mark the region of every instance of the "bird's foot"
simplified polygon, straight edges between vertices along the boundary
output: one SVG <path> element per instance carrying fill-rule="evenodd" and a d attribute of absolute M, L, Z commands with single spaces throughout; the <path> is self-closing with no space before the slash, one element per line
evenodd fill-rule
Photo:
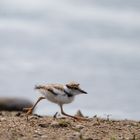
<path fill-rule="evenodd" d="M 33 108 L 31 107 L 27 108 L 24 108 L 23 111 L 25 111 L 27 115 L 31 115 L 33 111 Z"/>
<path fill-rule="evenodd" d="M 33 110 L 33 108 L 32 107 L 28 108 L 25 108 L 22 110 L 26 112 L 27 122 L 28 120 L 28 116 L 32 114 Z"/>
<path fill-rule="evenodd" d="M 74 116 L 74 119 L 78 121 L 89 121 L 89 119 L 84 117 L 80 117 Z"/>
<path fill-rule="evenodd" d="M 53 118 L 54 120 L 58 118 L 57 117 L 58 112 L 56 112 L 53 116 Z"/>

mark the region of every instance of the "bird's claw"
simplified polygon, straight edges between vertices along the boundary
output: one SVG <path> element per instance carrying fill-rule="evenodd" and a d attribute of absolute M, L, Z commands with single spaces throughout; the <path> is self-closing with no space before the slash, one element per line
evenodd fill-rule
<path fill-rule="evenodd" d="M 25 108 L 22 110 L 26 112 L 27 120 L 28 122 L 28 116 L 32 114 L 33 110 L 33 108 L 32 107 L 28 108 Z"/>
<path fill-rule="evenodd" d="M 89 119 L 88 118 L 80 117 L 75 116 L 74 119 L 78 121 L 89 121 Z"/>

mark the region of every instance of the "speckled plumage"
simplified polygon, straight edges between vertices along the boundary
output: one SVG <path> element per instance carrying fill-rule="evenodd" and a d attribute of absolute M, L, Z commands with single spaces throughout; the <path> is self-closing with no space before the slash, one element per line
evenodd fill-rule
<path fill-rule="evenodd" d="M 80 119 L 75 116 L 70 115 L 64 112 L 63 108 L 63 104 L 67 104 L 71 103 L 74 99 L 76 95 L 81 94 L 88 94 L 85 91 L 80 88 L 78 83 L 72 82 L 65 85 L 59 84 L 53 84 L 39 85 L 35 86 L 35 89 L 42 93 L 43 96 L 39 97 L 35 104 L 31 107 L 30 108 L 26 108 L 23 110 L 27 110 L 27 117 L 28 119 L 28 115 L 32 113 L 32 112 L 36 106 L 42 99 L 46 99 L 50 101 L 59 105 L 61 110 L 61 113 L 66 116 L 71 117 L 75 119 Z"/>
<path fill-rule="evenodd" d="M 51 84 L 41 85 L 35 86 L 35 89 L 39 90 L 43 95 L 44 97 L 50 101 L 55 103 L 58 104 L 66 104 L 71 103 L 74 99 L 75 95 L 80 94 L 80 92 L 83 93 L 87 93 L 85 92 L 84 91 L 80 89 L 79 84 L 74 82 L 72 82 L 65 85 L 59 84 Z M 78 90 L 79 92 L 79 93 L 77 92 Z"/>

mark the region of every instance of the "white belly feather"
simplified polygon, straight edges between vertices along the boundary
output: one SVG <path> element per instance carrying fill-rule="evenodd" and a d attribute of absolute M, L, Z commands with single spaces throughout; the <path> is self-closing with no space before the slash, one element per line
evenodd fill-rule
<path fill-rule="evenodd" d="M 58 95 L 54 95 L 54 94 L 48 91 L 47 92 L 45 91 L 41 91 L 41 92 L 48 100 L 57 104 L 67 104 L 71 103 L 74 99 L 74 96 L 70 97 L 69 97 L 64 93 L 58 93 Z"/>

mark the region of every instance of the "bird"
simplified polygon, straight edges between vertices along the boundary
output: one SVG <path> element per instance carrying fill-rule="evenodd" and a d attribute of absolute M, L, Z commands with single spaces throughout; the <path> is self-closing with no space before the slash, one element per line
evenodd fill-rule
<path fill-rule="evenodd" d="M 75 98 L 76 95 L 83 94 L 87 94 L 87 92 L 80 88 L 80 84 L 75 82 L 69 82 L 69 83 L 62 85 L 64 84 L 52 84 L 40 85 L 36 85 L 35 88 L 37 90 L 43 95 L 41 96 L 40 96 L 33 106 L 28 108 L 24 108 L 25 111 L 27 111 L 26 114 L 28 118 L 28 115 L 32 114 L 33 111 L 36 106 L 41 100 L 46 99 L 51 102 L 56 104 L 60 106 L 61 114 L 65 116 L 70 117 L 74 119 L 81 119 L 76 116 L 73 116 L 68 114 L 64 112 L 63 107 L 64 104 L 68 104 L 73 102 Z"/>

